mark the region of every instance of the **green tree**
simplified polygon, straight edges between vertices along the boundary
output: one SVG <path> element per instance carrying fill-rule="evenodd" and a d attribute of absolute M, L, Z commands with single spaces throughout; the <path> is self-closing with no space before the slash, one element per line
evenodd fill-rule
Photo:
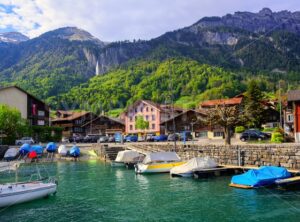
<path fill-rule="evenodd" d="M 247 90 L 245 94 L 245 98 L 243 119 L 245 124 L 249 127 L 260 128 L 262 124 L 263 120 L 263 114 L 264 110 L 263 103 L 264 96 L 258 85 L 257 81 L 253 80 L 251 80 L 248 85 Z"/>
<path fill-rule="evenodd" d="M 3 137 L 3 143 L 10 144 L 14 143 L 14 140 L 18 137 L 22 136 L 29 133 L 29 128 L 26 120 L 21 117 L 21 113 L 15 108 L 13 108 L 3 104 L 1 104 L 0 107 L 0 130 Z"/>
<path fill-rule="evenodd" d="M 228 106 L 224 105 L 218 105 L 214 108 L 209 110 L 207 114 L 207 123 L 209 123 L 212 127 L 215 126 L 220 126 L 222 127 L 224 131 L 225 141 L 225 145 L 230 145 L 231 143 L 231 130 L 240 123 L 240 117 L 239 119 L 240 113 L 240 109 L 236 106 Z"/>
<path fill-rule="evenodd" d="M 137 118 L 135 124 L 135 128 L 138 129 L 143 130 L 143 131 L 149 128 L 149 121 L 144 120 L 143 116 L 137 116 Z"/>

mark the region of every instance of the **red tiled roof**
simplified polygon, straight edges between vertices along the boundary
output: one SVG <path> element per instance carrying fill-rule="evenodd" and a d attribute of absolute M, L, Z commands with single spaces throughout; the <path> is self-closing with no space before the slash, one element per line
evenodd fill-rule
<path fill-rule="evenodd" d="M 243 99 L 242 97 L 238 97 L 236 98 L 225 99 L 211 100 L 205 101 L 200 104 L 203 107 L 210 107 L 218 105 L 237 105 L 241 104 L 241 103 Z"/>

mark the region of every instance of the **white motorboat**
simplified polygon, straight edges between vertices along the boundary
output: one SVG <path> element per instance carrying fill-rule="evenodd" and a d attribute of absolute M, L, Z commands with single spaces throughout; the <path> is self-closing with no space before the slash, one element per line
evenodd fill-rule
<path fill-rule="evenodd" d="M 144 156 L 136 151 L 130 150 L 127 150 L 123 151 L 119 151 L 117 156 L 115 160 L 110 164 L 113 166 L 125 166 L 127 164 L 134 164 L 142 161 L 144 157 Z"/>
<path fill-rule="evenodd" d="M 34 200 L 49 196 L 50 195 L 55 193 L 57 188 L 57 184 L 53 181 L 54 182 L 50 181 L 46 183 L 44 183 L 40 181 L 33 181 L 35 182 L 14 183 L 8 184 L 4 184 L 0 185 L 0 208 L 3 207 L 9 207 L 9 206 Z"/>
<path fill-rule="evenodd" d="M 193 176 L 193 172 L 198 170 L 201 169 L 208 169 L 217 167 L 217 164 L 212 158 L 208 157 L 195 157 L 197 158 L 193 158 L 186 163 L 179 166 L 177 166 L 171 169 L 170 174 L 173 176 L 189 177 Z"/>
<path fill-rule="evenodd" d="M 68 152 L 68 148 L 67 150 L 66 145 L 60 145 L 58 149 L 58 154 L 59 152 L 60 156 L 67 156 Z"/>
<path fill-rule="evenodd" d="M 4 159 L 4 160 L 8 161 L 12 161 L 13 160 L 17 157 L 18 153 L 18 150 L 15 148 L 10 148 L 5 152 Z"/>
<path fill-rule="evenodd" d="M 146 173 L 168 173 L 173 167 L 181 165 L 185 163 L 186 162 L 182 162 L 176 152 L 158 152 L 154 153 L 148 153 L 142 163 L 139 163 L 135 165 L 135 169 L 136 173 L 141 173 L 139 174 Z"/>

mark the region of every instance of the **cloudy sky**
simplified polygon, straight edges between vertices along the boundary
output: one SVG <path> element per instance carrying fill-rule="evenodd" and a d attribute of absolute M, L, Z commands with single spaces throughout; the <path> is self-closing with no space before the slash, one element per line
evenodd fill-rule
<path fill-rule="evenodd" d="M 194 23 L 201 18 L 205 16 L 219 16 L 238 11 L 247 11 L 256 12 L 264 7 L 268 7 L 275 11 L 285 10 L 296 11 L 300 11 L 300 0 L 234 0 L 0 0 L 0 32 L 11 31 L 19 31 L 31 37 L 35 37 L 47 31 L 66 26 L 76 26 L 86 30 L 101 40 L 108 41 L 140 39 L 148 39 L 156 37 L 167 31 L 171 31 Z"/>

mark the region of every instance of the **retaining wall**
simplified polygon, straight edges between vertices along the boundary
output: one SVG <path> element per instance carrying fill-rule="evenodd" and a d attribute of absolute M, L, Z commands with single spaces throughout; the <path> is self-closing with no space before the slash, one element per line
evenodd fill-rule
<path fill-rule="evenodd" d="M 230 165 L 250 165 L 262 166 L 265 165 L 272 165 L 281 166 L 293 169 L 300 169 L 300 145 L 294 144 L 270 144 L 266 145 L 233 145 L 229 146 L 221 145 L 177 145 L 176 151 L 181 158 L 186 160 L 194 157 L 209 156 L 215 159 L 219 164 Z M 170 150 L 174 150 L 174 144 L 139 144 L 137 143 L 133 146 L 138 149 L 143 150 L 144 146 L 147 151 L 151 150 L 155 151 L 162 150 L 168 151 Z M 132 144 L 127 148 L 132 149 Z"/>

